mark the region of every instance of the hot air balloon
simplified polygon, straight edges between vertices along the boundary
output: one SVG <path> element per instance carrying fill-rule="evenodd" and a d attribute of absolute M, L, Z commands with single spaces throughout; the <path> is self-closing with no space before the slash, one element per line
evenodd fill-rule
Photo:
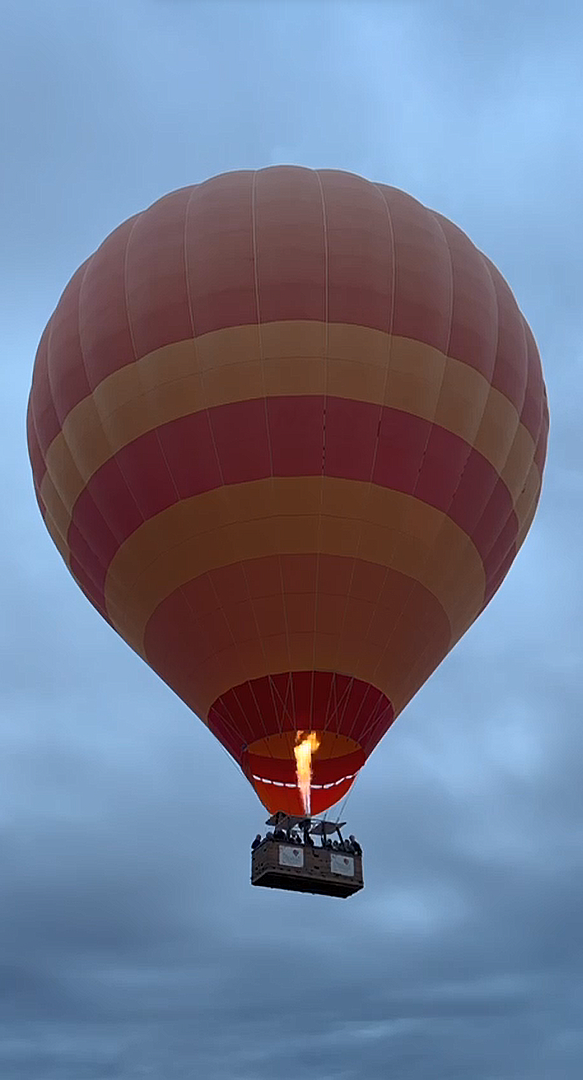
<path fill-rule="evenodd" d="M 541 364 L 532 334 L 501 274 L 455 225 L 399 190 L 340 171 L 275 167 L 228 173 L 169 194 L 116 229 L 73 276 L 47 325 L 37 352 L 28 413 L 28 440 L 36 494 L 46 526 L 75 580 L 96 609 L 208 727 L 237 762 L 269 813 L 304 814 L 320 814 L 345 796 L 372 751 L 413 696 L 483 610 L 505 578 L 533 520 L 540 493 L 548 430 L 548 409 Z M 309 738 L 312 753 L 303 790 L 298 781 L 298 745 Z"/>

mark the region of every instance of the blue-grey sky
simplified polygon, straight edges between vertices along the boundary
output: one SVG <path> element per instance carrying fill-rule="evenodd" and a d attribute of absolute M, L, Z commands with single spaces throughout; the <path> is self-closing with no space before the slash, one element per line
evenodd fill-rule
<path fill-rule="evenodd" d="M 583 229 L 583 9 L 578 2 L 260 0 L 0 0 L 0 182 L 1 464 L 4 495 L 0 639 L 0 1074 L 4 1080 L 234 1080 L 361 1079 L 576 1080 L 583 1069 L 583 694 L 581 686 L 582 549 Z M 34 502 L 24 435 L 26 401 L 38 338 L 69 276 L 113 227 L 166 192 L 225 170 L 283 163 L 342 168 L 403 188 L 460 224 L 506 275 L 536 335 L 545 367 L 551 410 L 550 450 L 541 507 L 525 546 L 493 603 L 402 716 L 370 760 L 348 803 L 350 823 L 365 845 L 367 889 L 347 902 L 253 890 L 249 887 L 249 840 L 264 820 L 252 790 L 207 731 L 103 622 L 77 589 L 48 538 Z"/>

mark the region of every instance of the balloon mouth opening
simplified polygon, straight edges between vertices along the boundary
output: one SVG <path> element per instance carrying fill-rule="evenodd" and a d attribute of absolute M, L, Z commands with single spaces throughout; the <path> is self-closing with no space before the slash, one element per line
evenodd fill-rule
<path fill-rule="evenodd" d="M 340 800 L 349 790 L 365 760 L 365 754 L 358 742 L 346 736 L 324 731 L 300 729 L 284 732 L 258 739 L 247 747 L 242 764 L 244 771 L 266 809 L 271 813 L 281 809 L 287 813 L 312 815 L 320 813 Z"/>

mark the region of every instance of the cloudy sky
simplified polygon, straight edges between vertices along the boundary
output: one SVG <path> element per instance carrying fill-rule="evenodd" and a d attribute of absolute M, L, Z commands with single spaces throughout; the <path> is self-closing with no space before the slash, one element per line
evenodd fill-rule
<path fill-rule="evenodd" d="M 4 1080 L 228 1080 L 361 1079 L 575 1080 L 583 1065 L 583 697 L 580 672 L 583 557 L 583 470 L 580 428 L 583 381 L 583 142 L 583 7 L 574 1 L 380 0 L 266 0 L 0 0 L 0 187 L 1 463 L 4 498 L 0 585 L 0 1074 Z M 37 341 L 68 277 L 114 226 L 167 191 L 232 168 L 253 168 L 281 162 L 346 169 L 403 188 L 460 224 L 506 275 L 539 343 L 549 390 L 552 436 L 543 497 L 534 528 L 499 595 L 399 720 L 369 763 L 348 802 L 350 824 L 365 845 L 367 889 L 347 902 L 250 889 L 249 840 L 264 820 L 252 790 L 210 734 L 100 619 L 69 577 L 46 533 L 33 498 L 24 434 L 26 402 Z"/>

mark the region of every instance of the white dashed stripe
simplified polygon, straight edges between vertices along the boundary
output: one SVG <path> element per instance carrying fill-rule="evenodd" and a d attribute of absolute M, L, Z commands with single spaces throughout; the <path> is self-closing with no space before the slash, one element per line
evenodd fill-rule
<path fill-rule="evenodd" d="M 330 789 L 341 784 L 347 780 L 356 778 L 357 773 L 349 774 L 333 782 L 322 784 L 315 783 L 311 785 L 312 790 Z M 295 789 L 297 785 L 293 783 L 277 781 L 269 779 L 253 774 L 252 775 L 252 779 L 262 783 L 274 785 L 275 786 Z"/>

